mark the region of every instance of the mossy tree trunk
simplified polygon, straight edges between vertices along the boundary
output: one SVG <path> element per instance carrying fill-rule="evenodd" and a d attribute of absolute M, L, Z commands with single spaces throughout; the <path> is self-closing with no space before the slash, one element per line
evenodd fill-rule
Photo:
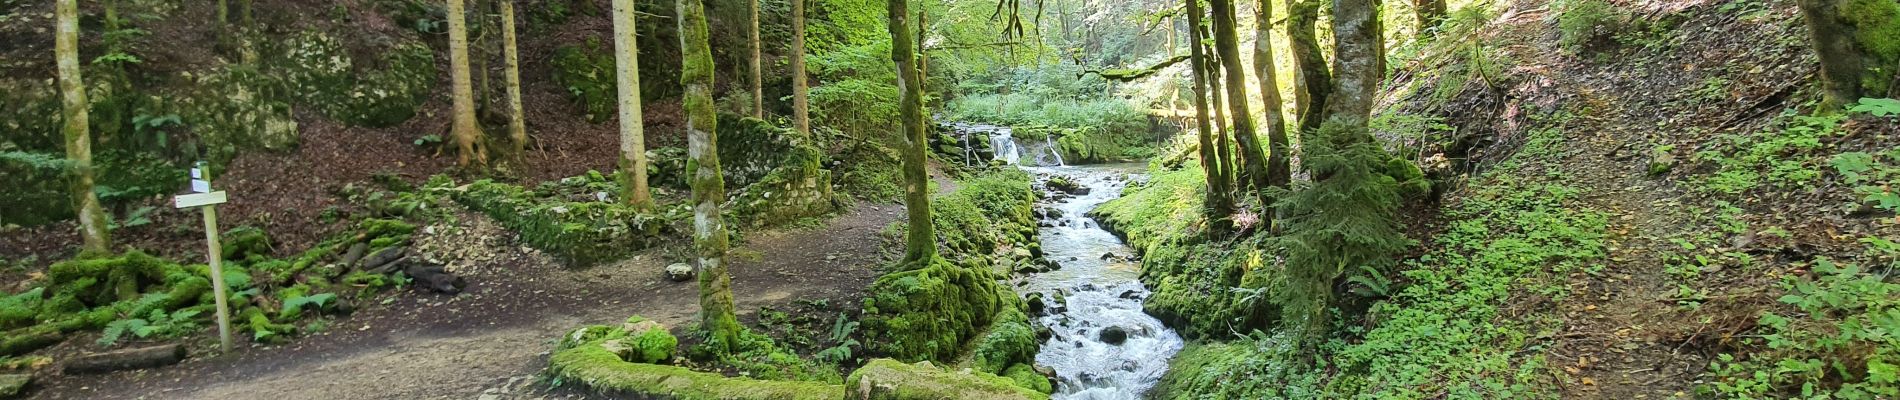
<path fill-rule="evenodd" d="M 70 173 L 70 185 L 80 233 L 83 241 L 82 249 L 84 253 L 102 254 L 110 251 L 108 220 L 94 191 L 94 173 L 92 163 L 87 94 L 81 73 L 78 45 L 78 13 L 76 0 L 56 0 L 56 38 L 55 48 L 59 87 L 62 95 L 63 132 Z"/>
<path fill-rule="evenodd" d="M 887 27 L 892 38 L 892 58 L 896 72 L 897 85 L 900 90 L 900 115 L 905 143 L 902 153 L 908 227 L 904 263 L 914 266 L 928 266 L 937 255 L 935 233 L 931 221 L 929 179 L 926 169 L 927 155 L 922 96 L 921 72 L 917 67 L 917 57 L 908 21 L 907 0 L 887 0 Z"/>
<path fill-rule="evenodd" d="M 1266 187 L 1283 188 L 1289 186 L 1291 177 L 1290 164 L 1291 153 L 1282 108 L 1282 101 L 1274 68 L 1274 58 L 1271 44 L 1272 4 L 1266 0 L 1258 0 L 1256 11 L 1254 58 L 1255 72 L 1259 80 L 1263 106 L 1263 121 L 1268 137 L 1268 150 L 1264 183 Z M 1273 200 L 1263 197 L 1263 203 L 1271 207 Z M 1261 219 L 1271 224 L 1271 212 Z"/>
<path fill-rule="evenodd" d="M 1227 93 L 1223 89 L 1222 72 L 1218 57 L 1213 56 L 1216 52 L 1210 45 L 1203 46 L 1203 54 L 1209 55 L 1210 61 L 1206 65 L 1208 92 L 1213 113 L 1214 139 L 1218 171 L 1226 187 L 1225 198 L 1231 208 L 1236 198 L 1236 189 L 1239 185 L 1236 179 L 1237 162 L 1241 161 L 1233 156 L 1233 147 L 1230 143 L 1228 119 L 1224 99 Z M 1201 32 L 1203 39 L 1212 33 L 1203 27 Z"/>
<path fill-rule="evenodd" d="M 447 0 L 447 11 L 452 83 L 452 125 L 451 136 L 455 140 L 458 150 L 457 161 L 460 166 L 469 166 L 472 161 L 486 165 L 486 155 L 481 153 L 476 142 L 480 134 L 475 112 L 475 105 L 472 88 L 466 20 L 465 0 Z"/>
<path fill-rule="evenodd" d="M 1322 111 L 1330 96 L 1332 85 L 1331 72 L 1321 51 L 1315 32 L 1321 0 L 1305 0 L 1289 3 L 1289 13 L 1286 23 L 1288 34 L 1289 49 L 1296 71 L 1294 82 L 1295 104 L 1295 117 L 1299 119 L 1297 127 L 1300 132 L 1310 132 L 1317 129 L 1322 121 Z"/>
<path fill-rule="evenodd" d="M 760 4 L 761 0 L 748 0 L 750 18 L 749 22 L 750 66 L 752 101 L 752 115 L 756 118 L 764 118 L 764 106 L 762 84 L 763 77 L 762 70 L 762 47 L 760 31 Z"/>
<path fill-rule="evenodd" d="M 1194 85 L 1193 98 L 1198 136 L 1199 154 L 1208 185 L 1205 194 L 1205 209 L 1211 233 L 1217 236 L 1225 236 L 1231 229 L 1232 200 L 1228 197 L 1229 193 L 1227 181 L 1222 171 L 1223 167 L 1214 137 L 1217 133 L 1210 122 L 1209 101 L 1211 79 L 1206 75 L 1209 70 L 1203 48 L 1201 30 L 1201 14 L 1198 0 L 1186 0 L 1189 28 L 1188 44 Z"/>
<path fill-rule="evenodd" d="M 1334 88 L 1326 103 L 1323 120 L 1339 119 L 1343 123 L 1357 127 L 1365 127 L 1370 117 L 1371 110 L 1384 74 L 1383 36 L 1379 13 L 1379 3 L 1375 0 L 1334 0 L 1333 26 L 1334 30 Z"/>
<path fill-rule="evenodd" d="M 705 11 L 701 0 L 677 0 L 676 5 L 679 15 L 676 19 L 680 35 L 682 60 L 681 78 L 688 139 L 688 157 L 687 172 L 691 187 L 694 216 L 694 246 L 698 259 L 698 277 L 702 325 L 708 336 L 706 341 L 721 351 L 734 349 L 741 328 L 736 319 L 730 277 L 725 259 L 729 239 L 719 206 L 726 199 L 718 160 L 715 107 L 713 97 L 714 78 L 715 74 Z"/>
<path fill-rule="evenodd" d="M 1415 0 L 1416 15 L 1417 19 L 1417 31 L 1419 37 L 1425 37 L 1430 36 L 1432 27 L 1433 29 L 1447 16 L 1447 6 L 1445 0 Z"/>
<path fill-rule="evenodd" d="M 811 134 L 809 112 L 809 86 L 806 74 L 805 55 L 805 23 L 804 0 L 791 0 L 791 27 L 792 33 L 790 56 L 791 77 L 793 86 L 793 120 L 795 129 L 801 135 L 808 138 Z"/>
<path fill-rule="evenodd" d="M 1864 97 L 1900 96 L 1900 53 L 1900 3 L 1892 0 L 1799 0 L 1797 4 L 1811 33 L 1811 42 L 1819 58 L 1825 108 L 1834 109 Z"/>
<path fill-rule="evenodd" d="M 613 11 L 617 93 L 620 142 L 620 158 L 618 162 L 622 187 L 621 198 L 636 209 L 649 210 L 653 207 L 648 181 L 645 151 L 642 103 L 638 70 L 636 11 L 633 0 L 612 0 Z"/>
<path fill-rule="evenodd" d="M 513 0 L 500 0 L 500 9 L 502 20 L 504 61 L 509 111 L 509 132 L 513 148 L 513 152 L 517 162 L 525 162 L 525 155 L 527 136 L 525 129 L 525 118 L 520 87 L 519 60 Z"/>
<path fill-rule="evenodd" d="M 1240 158 L 1238 162 L 1241 167 L 1238 178 L 1235 182 L 1237 191 L 1251 190 L 1254 194 L 1262 193 L 1267 186 L 1264 155 L 1256 134 L 1246 92 L 1246 69 L 1240 56 L 1234 0 L 1211 0 L 1216 47 L 1219 54 L 1219 60 L 1225 71 L 1227 100 L 1236 145 Z"/>

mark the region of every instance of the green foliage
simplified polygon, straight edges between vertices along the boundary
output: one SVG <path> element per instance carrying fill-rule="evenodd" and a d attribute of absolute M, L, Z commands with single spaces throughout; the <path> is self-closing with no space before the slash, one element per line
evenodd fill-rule
<path fill-rule="evenodd" d="M 1004 371 L 998 374 L 1009 379 L 1019 386 L 1033 390 L 1045 394 L 1053 393 L 1054 387 L 1049 378 L 1044 376 L 1036 371 L 1030 364 L 1022 364 L 1018 363 L 1011 366 Z"/>
<path fill-rule="evenodd" d="M 1853 189 L 1859 204 L 1851 204 L 1847 208 L 1852 209 L 1857 208 L 1862 204 L 1892 212 L 1900 212 L 1900 192 L 1896 192 L 1896 187 L 1900 187 L 1900 148 L 1896 148 L 1877 155 L 1863 152 L 1849 152 L 1837 154 L 1829 160 L 1829 165 L 1833 167 Z"/>
<path fill-rule="evenodd" d="M 1744 338 L 1747 343 L 1766 346 L 1766 350 L 1740 357 L 1723 353 L 1711 367 L 1715 381 L 1697 388 L 1705 395 L 1735 398 L 1782 397 L 1855 399 L 1873 399 L 1900 396 L 1900 343 L 1900 284 L 1885 281 L 1882 276 L 1852 264 L 1841 264 L 1822 258 L 1812 262 L 1813 276 L 1785 276 L 1781 286 L 1789 293 L 1778 300 L 1795 308 L 1781 312 L 1764 313 L 1758 322 L 1767 333 L 1757 338 Z"/>
<path fill-rule="evenodd" d="M 1715 170 L 1707 176 L 1699 178 L 1702 190 L 1732 195 L 1743 193 L 1765 184 L 1778 189 L 1796 189 L 1810 187 L 1815 180 L 1821 176 L 1820 166 L 1822 161 L 1814 153 L 1822 147 L 1822 139 L 1837 134 L 1839 125 L 1846 117 L 1842 115 L 1827 115 L 1811 116 L 1794 114 L 1792 110 L 1783 114 L 1779 124 L 1751 134 L 1725 134 L 1716 139 L 1708 149 L 1695 153 L 1694 160 L 1714 165 Z"/>
<path fill-rule="evenodd" d="M 1257 326 L 1276 316 L 1261 306 L 1257 294 L 1283 280 L 1278 269 L 1264 264 L 1273 257 L 1263 242 L 1264 236 L 1234 241 L 1210 241 L 1205 236 L 1205 215 L 1203 208 L 1204 175 L 1198 163 L 1185 162 L 1175 168 L 1159 165 L 1152 169 L 1147 184 L 1130 186 L 1121 197 L 1103 204 L 1090 213 L 1108 229 L 1121 233 L 1142 256 L 1141 280 L 1155 291 L 1143 304 L 1144 311 L 1168 323 L 1186 338 L 1224 338 L 1235 334 L 1234 326 Z"/>
<path fill-rule="evenodd" d="M 1868 113 L 1875 116 L 1882 117 L 1900 116 L 1900 100 L 1888 98 L 1861 98 L 1857 104 L 1849 108 L 1850 112 L 1861 112 Z"/>
<path fill-rule="evenodd" d="M 976 340 L 972 354 L 971 365 L 975 370 L 1000 375 L 1009 375 L 1004 371 L 1014 365 L 1033 364 L 1040 344 L 1023 310 L 1007 308 L 998 314 L 986 335 Z M 1025 386 L 1033 389 L 1037 386 Z"/>
<path fill-rule="evenodd" d="M 1397 254 L 1413 244 L 1400 229 L 1396 214 L 1400 198 L 1400 182 L 1388 173 L 1388 161 L 1392 159 L 1366 131 L 1330 121 L 1303 141 L 1305 167 L 1315 179 L 1310 185 L 1279 196 L 1276 205 L 1286 231 L 1280 242 L 1286 249 L 1287 284 L 1275 299 L 1296 322 L 1313 330 L 1323 330 L 1326 321 L 1321 318 L 1333 295 L 1334 280 L 1345 274 L 1363 271 L 1362 267 L 1377 272 L 1389 267 Z"/>
<path fill-rule="evenodd" d="M 1320 384 L 1320 376 L 1297 365 L 1299 347 L 1283 335 L 1275 337 L 1257 334 L 1230 342 L 1210 342 L 1189 344 L 1174 356 L 1169 369 L 1149 394 L 1149 398 L 1163 400 L 1270 398 L 1291 399 L 1320 398 L 1342 398 L 1347 396 L 1327 396 Z"/>
<path fill-rule="evenodd" d="M 592 122 L 599 123 L 614 119 L 617 115 L 617 95 L 616 62 L 612 48 L 604 45 L 597 39 L 590 38 L 584 44 L 563 46 L 557 49 L 551 61 L 554 82 L 564 88 L 586 118 Z"/>
<path fill-rule="evenodd" d="M 1616 32 L 1629 19 L 1628 12 L 1618 8 L 1605 0 L 1566 0 L 1557 4 L 1556 21 L 1559 32 L 1559 46 L 1574 54 L 1581 54 L 1602 39 Z"/>
<path fill-rule="evenodd" d="M 196 332 L 202 329 L 195 319 L 203 312 L 197 309 L 182 309 L 172 312 L 155 309 L 143 318 L 131 318 L 118 320 L 108 324 L 96 344 L 103 347 L 112 347 L 127 334 L 140 338 L 163 337 L 175 337 Z M 153 294 L 147 296 L 164 296 L 161 294 Z"/>
<path fill-rule="evenodd" d="M 840 313 L 829 332 L 830 340 L 838 345 L 821 350 L 813 355 L 820 363 L 841 364 L 854 358 L 855 350 L 863 344 L 851 337 L 856 333 L 859 323 L 855 321 L 849 321 L 844 314 Z"/>

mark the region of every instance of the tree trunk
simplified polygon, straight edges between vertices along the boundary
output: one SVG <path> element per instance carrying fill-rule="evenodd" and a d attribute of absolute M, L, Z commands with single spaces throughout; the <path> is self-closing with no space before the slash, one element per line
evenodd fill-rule
<path fill-rule="evenodd" d="M 1223 89 L 1222 73 L 1218 57 L 1212 57 L 1214 50 L 1211 46 L 1203 45 L 1203 52 L 1210 55 L 1211 62 L 1206 64 L 1208 95 L 1211 101 L 1213 117 L 1217 172 L 1226 187 L 1227 202 L 1235 201 L 1234 189 L 1239 186 L 1236 182 L 1237 159 L 1233 156 L 1228 134 L 1229 130 L 1227 112 L 1224 101 L 1226 93 Z M 1202 31 L 1203 37 L 1212 32 Z"/>
<path fill-rule="evenodd" d="M 1337 119 L 1352 126 L 1365 127 L 1368 121 L 1384 71 L 1383 37 L 1379 17 L 1379 3 L 1375 0 L 1334 0 L 1333 26 L 1336 50 L 1333 69 L 1336 75 L 1333 92 L 1326 102 L 1323 119 Z"/>
<path fill-rule="evenodd" d="M 1289 48 L 1296 70 L 1294 83 L 1295 103 L 1295 115 L 1298 119 L 1298 131 L 1303 132 L 1315 131 L 1322 121 L 1322 111 L 1330 95 L 1332 86 L 1332 76 L 1315 35 L 1316 25 L 1321 0 L 1305 0 L 1289 4 L 1287 23 Z"/>
<path fill-rule="evenodd" d="M 935 232 L 931 222 L 929 179 L 926 169 L 927 155 L 922 96 L 921 74 L 916 65 L 916 54 L 908 21 L 907 0 L 887 0 L 887 26 L 892 38 L 892 58 L 900 91 L 900 117 L 902 121 L 905 146 L 902 151 L 908 227 L 904 263 L 915 266 L 926 266 L 937 257 Z"/>
<path fill-rule="evenodd" d="M 1215 40 L 1220 62 L 1225 70 L 1227 101 L 1233 123 L 1233 132 L 1240 158 L 1240 174 L 1236 183 L 1236 189 L 1261 193 L 1268 187 L 1265 166 L 1265 157 L 1257 137 L 1246 95 L 1246 68 L 1242 62 L 1239 50 L 1234 0 L 1211 0 L 1214 17 Z"/>
<path fill-rule="evenodd" d="M 1891 36 L 1893 32 L 1900 32 L 1900 4 L 1887 0 L 1799 0 L 1797 4 L 1811 33 L 1811 42 L 1819 58 L 1825 108 L 1831 110 L 1856 101 L 1863 97 L 1884 97 L 1899 89 L 1896 71 L 1900 71 L 1900 46 L 1888 44 L 1900 39 Z"/>
<path fill-rule="evenodd" d="M 804 0 L 791 0 L 792 20 L 791 24 L 792 34 L 790 54 L 790 63 L 793 88 L 793 120 L 795 129 L 800 135 L 809 138 L 811 134 L 809 114 L 809 86 L 806 74 L 805 55 L 805 27 Z"/>
<path fill-rule="evenodd" d="M 650 210 L 653 204 L 648 186 L 647 161 L 645 154 L 643 116 L 638 66 L 636 11 L 633 0 L 613 0 L 614 38 L 616 50 L 616 74 L 620 143 L 620 159 L 618 164 L 622 181 L 622 199 L 639 210 Z"/>
<path fill-rule="evenodd" d="M 1445 0 L 1415 0 L 1415 5 L 1417 16 L 1417 32 L 1419 37 L 1427 37 L 1431 35 L 1431 29 L 1436 27 L 1447 16 L 1447 6 Z"/>
<path fill-rule="evenodd" d="M 62 368 L 63 373 L 69 375 L 105 373 L 126 370 L 151 368 L 175 364 L 183 360 L 187 354 L 186 348 L 180 344 L 170 344 L 150 347 L 129 349 L 84 355 L 67 361 Z"/>
<path fill-rule="evenodd" d="M 479 153 L 476 142 L 480 130 L 475 115 L 475 106 L 472 91 L 464 0 L 447 0 L 447 17 L 448 21 L 452 80 L 452 135 L 458 147 L 458 166 L 469 166 L 471 159 L 481 164 L 486 164 L 486 158 L 484 154 Z"/>
<path fill-rule="evenodd" d="M 762 46 L 760 32 L 760 0 L 747 0 L 750 8 L 749 32 L 750 56 L 750 69 L 753 106 L 752 114 L 753 118 L 763 118 L 762 66 Z"/>
<path fill-rule="evenodd" d="M 525 148 L 527 140 L 524 111 L 520 86 L 519 61 L 513 0 L 500 0 L 500 10 L 503 20 L 502 24 L 505 74 L 509 107 L 509 131 L 517 162 L 525 163 Z"/>
<path fill-rule="evenodd" d="M 681 78 L 688 139 L 688 175 L 692 189 L 691 200 L 694 205 L 694 246 L 698 259 L 698 278 L 702 321 L 700 326 L 708 332 L 708 342 L 722 352 L 735 348 L 741 327 L 736 319 L 730 278 L 725 259 L 729 239 L 719 207 L 726 198 L 718 160 L 715 106 L 713 96 L 715 74 L 704 7 L 701 0 L 676 0 L 677 20 L 680 35 L 682 60 Z"/>
<path fill-rule="evenodd" d="M 1256 11 L 1254 59 L 1255 68 L 1260 84 L 1264 115 L 1264 123 L 1268 136 L 1268 148 L 1265 183 L 1268 187 L 1285 188 L 1290 184 L 1290 148 L 1282 108 L 1282 100 L 1279 92 L 1271 43 L 1272 3 L 1266 0 L 1258 0 Z M 1272 201 L 1262 198 L 1265 204 L 1271 208 Z M 1271 217 L 1262 220 L 1272 222 Z"/>
<path fill-rule="evenodd" d="M 63 132 L 71 176 L 70 189 L 83 243 L 82 250 L 87 253 L 103 254 L 110 250 L 108 220 L 95 193 L 88 111 L 89 104 L 78 58 L 78 15 L 76 0 L 58 0 L 56 4 L 57 21 L 55 51 L 57 60 L 58 79 L 63 101 Z"/>
<path fill-rule="evenodd" d="M 1189 28 L 1188 44 L 1194 85 L 1193 97 L 1200 159 L 1208 185 L 1205 195 L 1205 208 L 1210 232 L 1215 236 L 1225 236 L 1231 229 L 1232 202 L 1228 196 L 1229 192 L 1214 137 L 1217 133 L 1211 128 L 1209 112 L 1209 99 L 1211 79 L 1206 75 L 1209 70 L 1203 50 L 1201 31 L 1201 14 L 1198 0 L 1186 0 Z"/>

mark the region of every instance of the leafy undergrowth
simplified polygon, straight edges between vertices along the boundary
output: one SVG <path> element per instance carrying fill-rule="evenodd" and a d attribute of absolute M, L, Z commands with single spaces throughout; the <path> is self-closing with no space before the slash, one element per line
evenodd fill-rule
<path fill-rule="evenodd" d="M 1156 392 L 1159 398 L 1497 398 L 1554 397 L 1540 350 L 1554 324 L 1550 314 L 1510 305 L 1526 302 L 1545 304 L 1562 301 L 1566 294 L 1562 279 L 1567 272 L 1597 268 L 1605 253 L 1605 214 L 1581 205 L 1578 189 L 1562 185 L 1567 179 L 1558 169 L 1509 161 L 1472 183 L 1465 194 L 1454 200 L 1446 216 L 1451 226 L 1427 244 L 1424 254 L 1404 261 L 1397 279 L 1373 276 L 1354 282 L 1371 293 L 1391 296 L 1372 304 L 1363 319 L 1341 321 L 1328 340 L 1310 352 L 1302 347 L 1296 324 L 1240 324 L 1249 320 L 1222 307 L 1244 309 L 1246 297 L 1221 302 L 1218 289 L 1264 296 L 1278 286 L 1248 282 L 1257 277 L 1200 289 L 1201 308 L 1186 310 L 1188 333 L 1207 329 L 1199 326 L 1269 326 L 1265 331 L 1232 332 L 1233 336 L 1208 335 L 1182 352 Z M 1102 213 L 1129 230 L 1130 241 L 1146 251 L 1144 269 L 1162 269 L 1172 262 L 1154 262 L 1156 256 L 1194 248 L 1143 237 L 1168 230 L 1141 226 L 1130 216 L 1170 209 L 1140 202 L 1165 201 L 1186 202 L 1197 197 L 1192 185 L 1167 184 L 1176 180 L 1199 183 L 1179 172 L 1155 171 L 1155 183 L 1130 191 L 1127 203 L 1106 205 Z M 1533 160 L 1548 157 L 1563 146 L 1556 130 L 1547 131 L 1518 154 L 1519 159 Z M 1215 253 L 1212 264 L 1243 264 L 1269 254 Z M 1155 298 L 1160 300 L 1169 286 L 1165 277 Z"/>

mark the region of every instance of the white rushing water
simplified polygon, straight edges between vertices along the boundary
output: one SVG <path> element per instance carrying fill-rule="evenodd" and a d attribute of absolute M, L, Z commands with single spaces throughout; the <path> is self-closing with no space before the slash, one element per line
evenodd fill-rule
<path fill-rule="evenodd" d="M 1183 340 L 1173 331 L 1142 311 L 1142 301 L 1151 293 L 1139 281 L 1139 261 L 1131 261 L 1134 250 L 1085 214 L 1103 202 L 1118 197 L 1130 174 L 1140 170 L 1140 165 L 1071 167 L 1024 167 L 1033 173 L 1061 175 L 1090 190 L 1086 193 L 1056 200 L 1052 208 L 1061 212 L 1058 220 L 1041 230 L 1041 244 L 1047 258 L 1061 265 L 1061 269 L 1032 276 L 1023 292 L 1040 292 L 1048 299 L 1059 293 L 1061 301 L 1048 300 L 1050 311 L 1036 318 L 1052 330 L 1053 336 L 1043 344 L 1036 363 L 1053 368 L 1059 377 L 1055 399 L 1140 399 L 1166 372 L 1169 360 L 1183 347 Z M 1116 345 L 1101 341 L 1102 331 L 1115 328 L 1128 332 L 1126 340 Z"/>

